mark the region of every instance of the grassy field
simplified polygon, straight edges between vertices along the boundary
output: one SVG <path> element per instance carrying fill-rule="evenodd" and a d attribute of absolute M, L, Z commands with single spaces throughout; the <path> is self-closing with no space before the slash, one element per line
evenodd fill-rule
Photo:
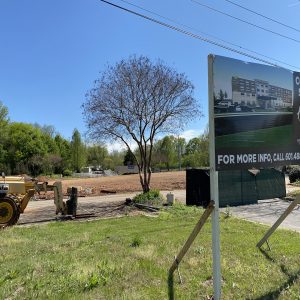
<path fill-rule="evenodd" d="M 267 129 L 263 129 L 238 133 L 225 135 L 216 137 L 216 148 L 239 148 L 250 147 L 252 148 L 268 146 L 269 147 L 281 146 L 285 146 L 291 144 L 293 137 L 292 125 L 283 126 L 275 127 Z"/>
<path fill-rule="evenodd" d="M 170 211 L 161 213 L 158 217 L 148 216 L 129 217 L 89 222 L 60 222 L 39 226 L 10 228 L 1 231 L 0 262 L 1 267 L 0 280 L 0 299 L 168 299 L 167 271 L 171 264 L 173 257 L 181 247 L 197 221 L 202 210 L 195 208 L 185 208 L 177 205 Z M 268 227 L 224 216 L 221 221 L 222 270 L 223 282 L 223 299 L 300 299 L 300 234 L 290 231 L 278 230 L 270 240 L 272 250 L 264 253 L 254 247 Z M 178 283 L 177 273 L 175 273 L 175 299 L 203 299 L 212 294 L 212 284 L 211 233 L 210 224 L 207 224 L 181 264 L 180 269 L 183 279 L 183 285 Z"/>

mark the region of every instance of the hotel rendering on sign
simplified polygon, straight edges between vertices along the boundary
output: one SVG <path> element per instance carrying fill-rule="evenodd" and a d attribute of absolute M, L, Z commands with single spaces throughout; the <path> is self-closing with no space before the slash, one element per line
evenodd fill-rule
<path fill-rule="evenodd" d="M 216 170 L 237 169 L 245 169 L 263 167 L 269 167 L 293 164 L 300 164 L 300 73 L 280 68 L 237 60 L 220 56 L 211 56 L 209 67 L 212 75 L 210 88 L 213 95 L 212 100 L 214 124 L 215 162 Z"/>

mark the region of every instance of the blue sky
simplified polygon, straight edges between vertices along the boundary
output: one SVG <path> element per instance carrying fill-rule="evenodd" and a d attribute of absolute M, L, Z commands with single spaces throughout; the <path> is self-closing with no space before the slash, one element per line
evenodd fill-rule
<path fill-rule="evenodd" d="M 119 10 L 95 0 L 0 0 L 0 100 L 9 108 L 10 120 L 51 125 L 66 138 L 70 138 L 74 128 L 78 128 L 82 134 L 86 131 L 81 106 L 84 101 L 86 92 L 93 86 L 93 82 L 105 67 L 133 54 L 145 55 L 154 60 L 160 58 L 180 72 L 184 72 L 195 85 L 195 95 L 201 104 L 205 116 L 187 125 L 184 135 L 189 138 L 202 132 L 208 122 L 207 113 L 208 107 L 207 92 L 207 55 L 211 53 L 249 61 L 253 60 L 206 43 L 191 38 Z M 300 44 L 271 34 L 238 22 L 204 8 L 188 0 L 141 1 L 132 0 L 133 3 L 206 33 L 300 67 Z M 300 11 L 300 0 L 250 1 L 233 0 L 240 4 L 300 29 L 299 15 Z M 285 28 L 248 13 L 223 0 L 216 1 L 198 0 L 203 3 L 270 29 L 300 40 L 300 32 Z M 137 10 L 122 1 L 116 0 L 115 3 Z M 197 35 L 202 33 L 194 31 Z"/>

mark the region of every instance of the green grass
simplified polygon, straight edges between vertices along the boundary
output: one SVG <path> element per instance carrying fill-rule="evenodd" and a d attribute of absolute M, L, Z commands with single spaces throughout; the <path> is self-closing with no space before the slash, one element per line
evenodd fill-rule
<path fill-rule="evenodd" d="M 202 212 L 200 209 L 183 207 L 179 205 L 168 211 L 164 211 L 157 217 L 139 216 L 89 222 L 59 222 L 41 226 L 23 227 L 18 226 L 0 231 L 1 240 L 0 253 L 0 299 L 168 299 L 167 271 L 173 259 L 187 238 Z M 232 218 L 221 218 L 222 271 L 223 281 L 223 299 L 300 299 L 300 234 L 291 231 L 279 230 L 269 239 L 273 250 L 264 254 L 254 247 L 266 231 L 268 227 Z M 206 299 L 206 295 L 212 295 L 211 225 L 207 223 L 180 266 L 180 271 L 183 278 L 183 284 L 178 284 L 177 271 L 175 275 L 175 299 Z"/>
<path fill-rule="evenodd" d="M 287 126 L 272 127 L 274 128 L 256 130 L 220 136 L 216 137 L 216 148 L 240 148 L 251 147 L 256 148 L 268 146 L 268 147 L 285 146 L 291 144 L 293 137 L 293 132 L 292 125 L 285 125 Z"/>

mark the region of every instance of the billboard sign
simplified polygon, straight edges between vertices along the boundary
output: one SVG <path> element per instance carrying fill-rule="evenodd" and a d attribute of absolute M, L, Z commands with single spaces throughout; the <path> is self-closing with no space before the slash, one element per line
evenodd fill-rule
<path fill-rule="evenodd" d="M 294 72 L 282 68 L 247 62 L 220 56 L 210 55 L 209 60 L 210 118 L 213 122 L 213 127 L 215 148 L 215 170 L 238 169 L 244 169 L 279 166 L 293 164 L 300 164 L 300 72 Z"/>

